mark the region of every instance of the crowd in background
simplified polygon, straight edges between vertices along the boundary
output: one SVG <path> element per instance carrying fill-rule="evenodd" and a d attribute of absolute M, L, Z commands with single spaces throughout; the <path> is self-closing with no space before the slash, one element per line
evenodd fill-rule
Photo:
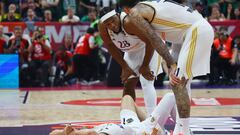
<path fill-rule="evenodd" d="M 74 84 L 78 82 L 85 84 L 89 84 L 89 82 L 102 81 L 106 79 L 107 66 L 109 56 L 104 48 L 103 43 L 97 29 L 98 19 L 98 11 L 103 7 L 108 7 L 115 8 L 117 1 L 115 0 L 0 0 L 0 10 L 1 14 L 0 18 L 0 22 L 63 22 L 67 23 L 86 22 L 90 24 L 90 27 L 88 28 L 86 33 L 78 38 L 77 42 L 73 43 L 73 36 L 70 34 L 66 34 L 64 38 L 64 43 L 55 50 L 52 49 L 53 43 L 50 42 L 48 35 L 45 35 L 44 27 L 38 27 L 33 30 L 33 34 L 29 35 L 25 34 L 20 26 L 14 27 L 14 31 L 11 35 L 3 33 L 3 26 L 0 24 L 0 54 L 19 54 L 20 72 L 20 87 L 47 86 L 60 86 L 70 84 Z M 212 47 L 211 64 L 211 73 L 209 76 L 209 85 L 215 85 L 224 84 L 228 85 L 237 84 L 239 73 L 240 57 L 239 59 L 240 40 L 239 36 L 231 37 L 225 27 L 218 29 L 216 29 L 215 40 Z M 175 0 L 175 1 L 189 6 L 199 11 L 208 21 L 240 20 L 240 1 L 236 0 Z"/>

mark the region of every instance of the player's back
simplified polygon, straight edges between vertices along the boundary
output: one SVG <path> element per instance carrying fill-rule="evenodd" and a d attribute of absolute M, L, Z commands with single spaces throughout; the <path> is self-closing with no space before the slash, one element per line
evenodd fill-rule
<path fill-rule="evenodd" d="M 160 33 L 163 38 L 164 39 L 171 42 L 178 42 L 182 40 L 185 33 L 192 25 L 203 18 L 197 11 L 192 9 L 188 7 L 177 3 L 170 0 L 155 0 L 157 1 L 152 1 L 140 2 L 151 7 L 155 10 L 155 14 L 153 19 L 151 23 L 155 30 Z"/>

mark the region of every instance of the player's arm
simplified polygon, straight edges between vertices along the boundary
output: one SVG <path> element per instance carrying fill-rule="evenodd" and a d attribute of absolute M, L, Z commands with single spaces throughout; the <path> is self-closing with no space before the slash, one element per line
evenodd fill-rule
<path fill-rule="evenodd" d="M 147 6 L 142 4 L 137 4 L 136 6 L 132 8 L 129 12 L 129 17 L 134 29 L 132 31 L 138 36 L 142 39 L 143 38 L 145 38 L 145 40 L 148 40 L 153 47 L 166 61 L 168 66 L 176 65 L 175 64 L 175 62 L 171 55 L 167 47 L 161 39 L 153 29 L 150 23 L 148 22 L 152 21 L 149 19 L 149 16 L 154 14 L 154 10 Z"/>
<path fill-rule="evenodd" d="M 118 63 L 122 68 L 121 79 L 123 83 L 126 83 L 129 77 L 132 75 L 136 76 L 136 74 L 128 65 L 123 58 L 123 56 L 119 49 L 115 46 L 108 34 L 107 30 L 101 22 L 99 24 L 99 31 L 101 36 L 103 40 L 105 45 L 109 52 L 112 56 Z"/>
<path fill-rule="evenodd" d="M 118 63 L 122 68 L 126 66 L 128 66 L 126 62 L 124 61 L 122 53 L 120 51 L 114 44 L 109 36 L 108 32 L 107 31 L 107 30 L 102 23 L 99 23 L 98 27 L 99 27 L 100 36 L 101 36 L 104 42 L 104 44 L 108 50 L 109 52 L 112 56 Z"/>
<path fill-rule="evenodd" d="M 145 54 L 143 62 L 139 70 L 139 71 L 144 77 L 145 78 L 148 80 L 152 80 L 154 79 L 154 75 L 151 72 L 149 66 L 149 64 L 151 60 L 153 55 L 154 49 L 151 45 L 146 45 L 145 50 Z M 132 34 L 134 33 L 134 35 L 137 33 L 134 31 L 134 27 L 130 21 L 129 22 L 129 17 L 126 17 L 124 20 L 123 26 L 127 33 Z M 145 42 L 145 44 L 150 44 L 149 40 L 148 40 L 143 36 L 139 38 L 141 39 L 141 40 Z"/>
<path fill-rule="evenodd" d="M 136 32 L 133 24 L 133 23 L 130 22 L 129 17 L 127 17 L 124 20 L 124 22 L 123 26 L 125 30 L 128 34 L 136 35 L 136 33 L 138 37 L 139 36 L 140 39 L 146 43 L 144 44 L 147 44 L 146 46 L 144 59 L 142 65 L 147 66 L 148 66 L 150 62 L 153 55 L 154 49 L 151 45 L 148 45 L 151 44 L 149 40 L 140 33 L 137 33 L 137 30 Z"/>

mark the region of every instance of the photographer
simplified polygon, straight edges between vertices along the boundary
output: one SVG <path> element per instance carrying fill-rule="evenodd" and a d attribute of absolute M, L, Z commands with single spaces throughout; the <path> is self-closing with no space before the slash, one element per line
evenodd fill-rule
<path fill-rule="evenodd" d="M 231 85 L 236 84 L 236 75 L 234 71 L 234 69 L 235 61 L 234 56 L 237 48 L 234 46 L 233 42 L 232 37 L 228 35 L 227 30 L 225 27 L 221 27 L 219 31 L 219 38 L 216 38 L 214 41 L 214 47 L 217 51 L 218 55 L 218 64 L 221 82 L 219 83 L 222 84 Z"/>
<path fill-rule="evenodd" d="M 55 56 L 56 74 L 55 72 L 54 86 L 62 86 L 67 83 L 70 84 L 72 84 L 71 78 L 72 80 L 75 76 L 75 74 L 73 72 L 73 64 L 72 60 L 73 54 L 69 51 L 67 50 L 65 46 L 61 45 L 56 52 Z M 64 74 L 62 76 L 61 74 L 61 70 Z"/>
<path fill-rule="evenodd" d="M 29 66 L 31 78 L 31 80 L 34 82 L 30 84 L 32 84 L 35 86 L 45 86 L 49 85 L 48 76 L 49 78 L 49 70 L 51 58 L 51 53 L 50 55 L 51 50 L 51 46 L 47 44 L 46 43 L 45 39 L 41 33 L 38 32 L 40 31 L 36 31 L 33 33 L 32 44 L 28 49 L 30 54 L 29 55 L 29 59 L 30 63 Z"/>
<path fill-rule="evenodd" d="M 19 56 L 19 64 L 20 82 L 20 87 L 27 86 L 27 76 L 25 71 L 27 71 L 28 65 L 28 51 L 29 43 L 27 39 L 23 38 L 23 34 L 22 29 L 20 26 L 16 26 L 14 29 L 14 34 L 10 39 L 7 46 L 4 50 L 5 53 L 14 54 L 18 54 Z"/>
<path fill-rule="evenodd" d="M 14 36 L 11 38 L 10 39 L 8 43 L 7 47 L 5 51 L 6 53 L 15 54 L 19 54 L 20 61 L 20 65 L 22 65 L 22 64 L 27 62 L 28 51 L 27 49 L 29 45 L 29 43 L 25 38 L 24 40 L 23 35 L 22 28 L 20 26 L 16 26 L 14 29 Z"/>

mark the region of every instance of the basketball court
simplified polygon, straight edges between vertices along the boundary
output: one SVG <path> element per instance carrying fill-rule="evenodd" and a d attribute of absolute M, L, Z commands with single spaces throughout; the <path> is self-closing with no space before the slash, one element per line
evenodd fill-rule
<path fill-rule="evenodd" d="M 81 86 L 83 87 L 59 88 L 53 88 L 46 90 L 36 88 L 34 89 L 10 90 L 0 90 L 0 135 L 47 135 L 51 130 L 63 128 L 65 124 L 71 123 L 74 126 L 79 128 L 84 127 L 90 128 L 95 126 L 104 122 L 112 122 L 117 123 L 119 122 L 120 100 L 122 93 L 122 88 L 111 88 L 103 86 Z M 191 115 L 192 116 L 191 123 L 191 128 L 194 134 L 216 134 L 236 134 L 240 135 L 240 88 L 203 88 L 199 89 L 198 87 L 192 89 L 192 98 L 193 96 Z M 141 89 L 136 89 L 137 97 L 137 104 L 143 107 L 143 97 Z M 172 92 L 168 89 L 162 89 L 157 89 L 159 100 L 165 93 Z M 169 119 L 165 127 L 169 130 L 173 130 L 173 122 Z"/>

